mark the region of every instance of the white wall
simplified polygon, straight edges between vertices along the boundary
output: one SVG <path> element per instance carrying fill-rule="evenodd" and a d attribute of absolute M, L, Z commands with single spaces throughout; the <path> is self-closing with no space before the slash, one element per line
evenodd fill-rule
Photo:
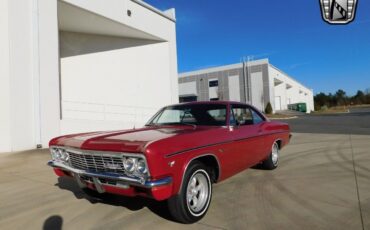
<path fill-rule="evenodd" d="M 179 96 L 186 96 L 190 95 L 197 96 L 197 82 L 195 81 L 191 82 L 181 83 L 179 85 Z"/>
<path fill-rule="evenodd" d="M 287 105 L 287 94 L 286 83 L 284 82 L 278 85 L 274 86 L 274 91 L 275 100 L 277 96 L 278 98 L 279 96 L 281 105 L 281 110 L 286 110 L 288 108 Z M 274 102 L 274 109 L 275 107 L 277 111 L 278 109 L 276 104 L 276 100 Z M 293 101 L 295 100 L 290 100 Z"/>
<path fill-rule="evenodd" d="M 0 152 L 11 151 L 16 151 L 35 148 L 37 144 L 42 144 L 46 146 L 49 140 L 53 137 L 59 134 L 58 126 L 59 126 L 59 107 L 58 100 L 59 96 L 58 67 L 58 42 L 56 8 L 56 0 L 36 0 L 28 1 L 14 0 L 10 1 L 1 1 L 1 27 L 3 31 L 1 38 L 1 89 L 1 100 L 0 102 L 1 108 L 5 111 L 0 114 L 1 134 Z"/>
<path fill-rule="evenodd" d="M 8 1 L 9 43 L 9 62 L 10 106 L 10 117 L 8 122 L 10 123 L 11 149 L 13 151 L 22 150 L 35 147 L 34 136 L 34 103 L 33 99 L 34 94 L 33 87 L 33 73 L 32 38 L 32 6 L 33 8 L 32 1 L 10 0 Z"/>
<path fill-rule="evenodd" d="M 275 112 L 275 97 L 279 96 L 281 99 L 281 109 L 284 110 L 288 109 L 287 107 L 288 103 L 289 100 L 291 104 L 298 103 L 302 103 L 300 102 L 306 103 L 307 107 L 307 111 L 308 113 L 314 110 L 313 93 L 311 89 L 309 89 L 282 72 L 270 65 L 269 66 L 269 72 L 270 90 L 271 103 Z M 274 86 L 274 80 L 276 78 L 283 83 Z M 291 88 L 287 89 L 287 84 L 291 86 Z"/>
<path fill-rule="evenodd" d="M 11 142 L 10 127 L 11 125 L 9 121 L 11 116 L 10 111 L 10 89 L 9 60 L 9 36 L 8 29 L 9 31 L 8 22 L 8 1 L 0 1 L 0 27 L 2 31 L 0 38 L 0 109 L 0 152 L 6 152 L 11 150 Z"/>
<path fill-rule="evenodd" d="M 251 96 L 252 104 L 261 111 L 263 111 L 265 107 L 264 98 L 263 81 L 263 77 L 262 72 L 251 73 Z"/>
<path fill-rule="evenodd" d="M 228 78 L 229 86 L 228 84 L 229 90 L 229 100 L 231 101 L 235 101 L 239 102 L 241 101 L 240 94 L 240 90 L 239 75 L 234 75 L 236 76 L 229 76 Z"/>
<path fill-rule="evenodd" d="M 39 26 L 38 30 L 39 34 L 39 62 L 38 64 L 40 69 L 39 74 L 40 81 L 39 88 L 35 87 L 40 93 L 40 101 L 35 103 L 36 109 L 39 109 L 40 118 L 40 138 L 36 138 L 37 143 L 41 143 L 43 147 L 47 147 L 50 140 L 54 137 L 60 135 L 60 123 L 59 78 L 59 55 L 58 32 L 57 5 L 57 0 L 39 0 Z"/>
<path fill-rule="evenodd" d="M 178 80 L 177 57 L 176 27 L 176 22 L 168 19 L 164 19 L 162 15 L 158 15 L 158 13 L 141 6 L 133 1 L 129 0 L 126 0 L 126 5 L 127 9 L 132 11 L 131 17 L 124 13 L 125 19 L 125 23 L 130 26 L 154 35 L 167 41 L 168 41 L 168 47 L 167 51 L 169 54 L 169 61 L 170 80 L 169 78 L 171 89 L 171 103 L 178 103 L 179 99 L 178 94 Z M 175 15 L 175 9 L 167 11 Z"/>
<path fill-rule="evenodd" d="M 126 41 L 118 43 L 119 47 L 112 48 L 111 39 L 104 38 L 105 44 L 101 41 L 89 43 L 95 47 L 86 53 L 82 44 L 86 44 L 84 35 L 80 37 L 80 43 L 71 42 L 69 51 L 74 50 L 78 54 L 70 52 L 61 59 L 62 77 L 59 79 L 59 41 L 57 0 L 2 0 L 0 4 L 0 27 L 2 31 L 0 39 L 0 152 L 17 151 L 35 148 L 38 143 L 46 147 L 50 139 L 63 133 L 96 129 L 115 129 L 142 125 L 160 107 L 167 104 L 176 103 L 178 99 L 176 43 L 175 22 L 164 17 L 128 0 L 113 0 L 108 3 L 97 0 L 66 0 L 66 2 L 78 3 L 80 8 L 86 5 L 87 10 L 91 8 L 99 10 L 106 20 L 110 20 L 115 25 L 121 23 L 132 31 L 136 30 L 138 34 L 147 34 L 159 38 L 155 41 Z M 60 93 L 63 95 L 63 120 L 60 119 Z M 128 18 L 126 11 L 129 4 L 134 13 Z M 93 12 L 94 17 L 101 17 L 98 13 Z M 123 43 L 128 46 L 120 47 Z M 59 91 L 62 86 L 63 92 Z"/>
<path fill-rule="evenodd" d="M 69 133 L 94 130 L 130 128 L 144 125 L 149 118 L 161 107 L 172 103 L 172 96 L 170 58 L 170 47 L 168 42 L 156 42 L 152 41 L 73 33 L 61 32 L 60 38 L 61 54 L 62 114 L 62 121 L 61 125 L 62 133 Z"/>

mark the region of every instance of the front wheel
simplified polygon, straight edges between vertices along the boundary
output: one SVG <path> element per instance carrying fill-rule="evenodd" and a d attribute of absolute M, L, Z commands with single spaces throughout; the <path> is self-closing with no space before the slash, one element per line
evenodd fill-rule
<path fill-rule="evenodd" d="M 212 185 L 209 173 L 206 167 L 201 162 L 195 161 L 190 165 L 185 173 L 183 184 L 180 193 L 173 197 L 168 200 L 168 204 L 169 210 L 174 219 L 179 222 L 188 224 L 193 223 L 201 219 L 206 213 L 209 207 L 212 195 Z"/>
<path fill-rule="evenodd" d="M 277 142 L 274 142 L 274 143 L 272 147 L 271 152 L 269 156 L 266 160 L 262 162 L 262 167 L 265 169 L 272 170 L 276 168 L 277 168 L 279 161 L 279 146 Z"/>

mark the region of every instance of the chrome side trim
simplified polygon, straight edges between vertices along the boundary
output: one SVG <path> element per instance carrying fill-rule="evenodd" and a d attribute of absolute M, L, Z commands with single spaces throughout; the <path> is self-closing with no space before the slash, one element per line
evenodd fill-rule
<path fill-rule="evenodd" d="M 172 183 L 172 177 L 167 177 L 162 179 L 156 180 L 151 181 L 144 178 L 137 178 L 125 176 L 113 173 L 99 173 L 88 171 L 76 169 L 66 165 L 62 163 L 51 160 L 47 164 L 48 166 L 70 172 L 80 175 L 91 176 L 89 177 L 95 178 L 99 178 L 110 179 L 112 180 L 125 182 L 131 185 L 147 188 L 151 188 L 166 185 Z"/>
<path fill-rule="evenodd" d="M 212 154 L 202 154 L 204 155 L 197 156 L 188 161 L 188 162 L 185 167 L 185 169 L 182 176 L 182 179 L 179 191 L 180 192 L 182 188 L 184 181 L 185 174 L 191 162 L 199 158 L 207 156 L 211 156 L 215 158 L 219 169 L 219 174 L 217 180 L 218 181 L 221 176 L 221 169 L 218 157 L 216 155 Z"/>
<path fill-rule="evenodd" d="M 201 146 L 196 147 L 182 150 L 177 152 L 172 153 L 165 155 L 165 158 L 168 158 L 173 157 L 177 155 L 185 153 L 190 151 L 197 150 L 204 148 L 211 147 L 219 145 L 226 144 L 238 141 L 241 141 L 254 138 L 265 136 L 269 136 L 271 135 L 283 133 L 288 132 L 286 131 L 280 131 L 282 132 L 278 132 L 265 134 L 253 136 L 239 139 L 234 139 L 222 142 L 215 143 Z"/>

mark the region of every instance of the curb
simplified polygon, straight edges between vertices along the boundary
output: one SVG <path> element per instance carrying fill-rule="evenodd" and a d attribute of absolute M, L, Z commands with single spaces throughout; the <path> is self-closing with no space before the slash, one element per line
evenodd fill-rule
<path fill-rule="evenodd" d="M 297 116 L 292 116 L 292 117 L 278 118 L 271 118 L 267 117 L 271 120 L 284 120 L 295 119 L 299 117 Z"/>

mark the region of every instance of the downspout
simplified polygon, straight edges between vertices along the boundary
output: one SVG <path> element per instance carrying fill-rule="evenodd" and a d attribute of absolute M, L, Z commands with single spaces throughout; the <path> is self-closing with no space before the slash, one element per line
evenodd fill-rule
<path fill-rule="evenodd" d="M 247 97 L 248 93 L 247 83 L 248 79 L 247 81 L 246 65 L 245 58 L 244 56 L 242 61 L 243 67 L 243 81 L 244 91 L 244 95 L 245 103 L 248 103 L 248 95 Z"/>
<path fill-rule="evenodd" d="M 248 103 L 252 104 L 252 97 L 251 93 L 252 89 L 251 84 L 251 72 L 250 67 L 251 67 L 250 63 L 253 59 L 253 56 L 248 56 L 247 58 L 247 62 L 246 66 L 247 70 L 247 83 L 249 87 L 250 85 L 250 88 L 249 88 L 247 96 L 248 96 Z"/>
<path fill-rule="evenodd" d="M 39 5 L 38 0 L 33 0 L 32 9 L 32 40 L 33 66 L 32 64 L 33 70 L 33 79 L 34 85 L 33 89 L 34 97 L 34 112 L 35 142 L 37 148 L 42 148 L 41 139 L 41 113 L 40 88 L 40 65 L 39 42 Z"/>

